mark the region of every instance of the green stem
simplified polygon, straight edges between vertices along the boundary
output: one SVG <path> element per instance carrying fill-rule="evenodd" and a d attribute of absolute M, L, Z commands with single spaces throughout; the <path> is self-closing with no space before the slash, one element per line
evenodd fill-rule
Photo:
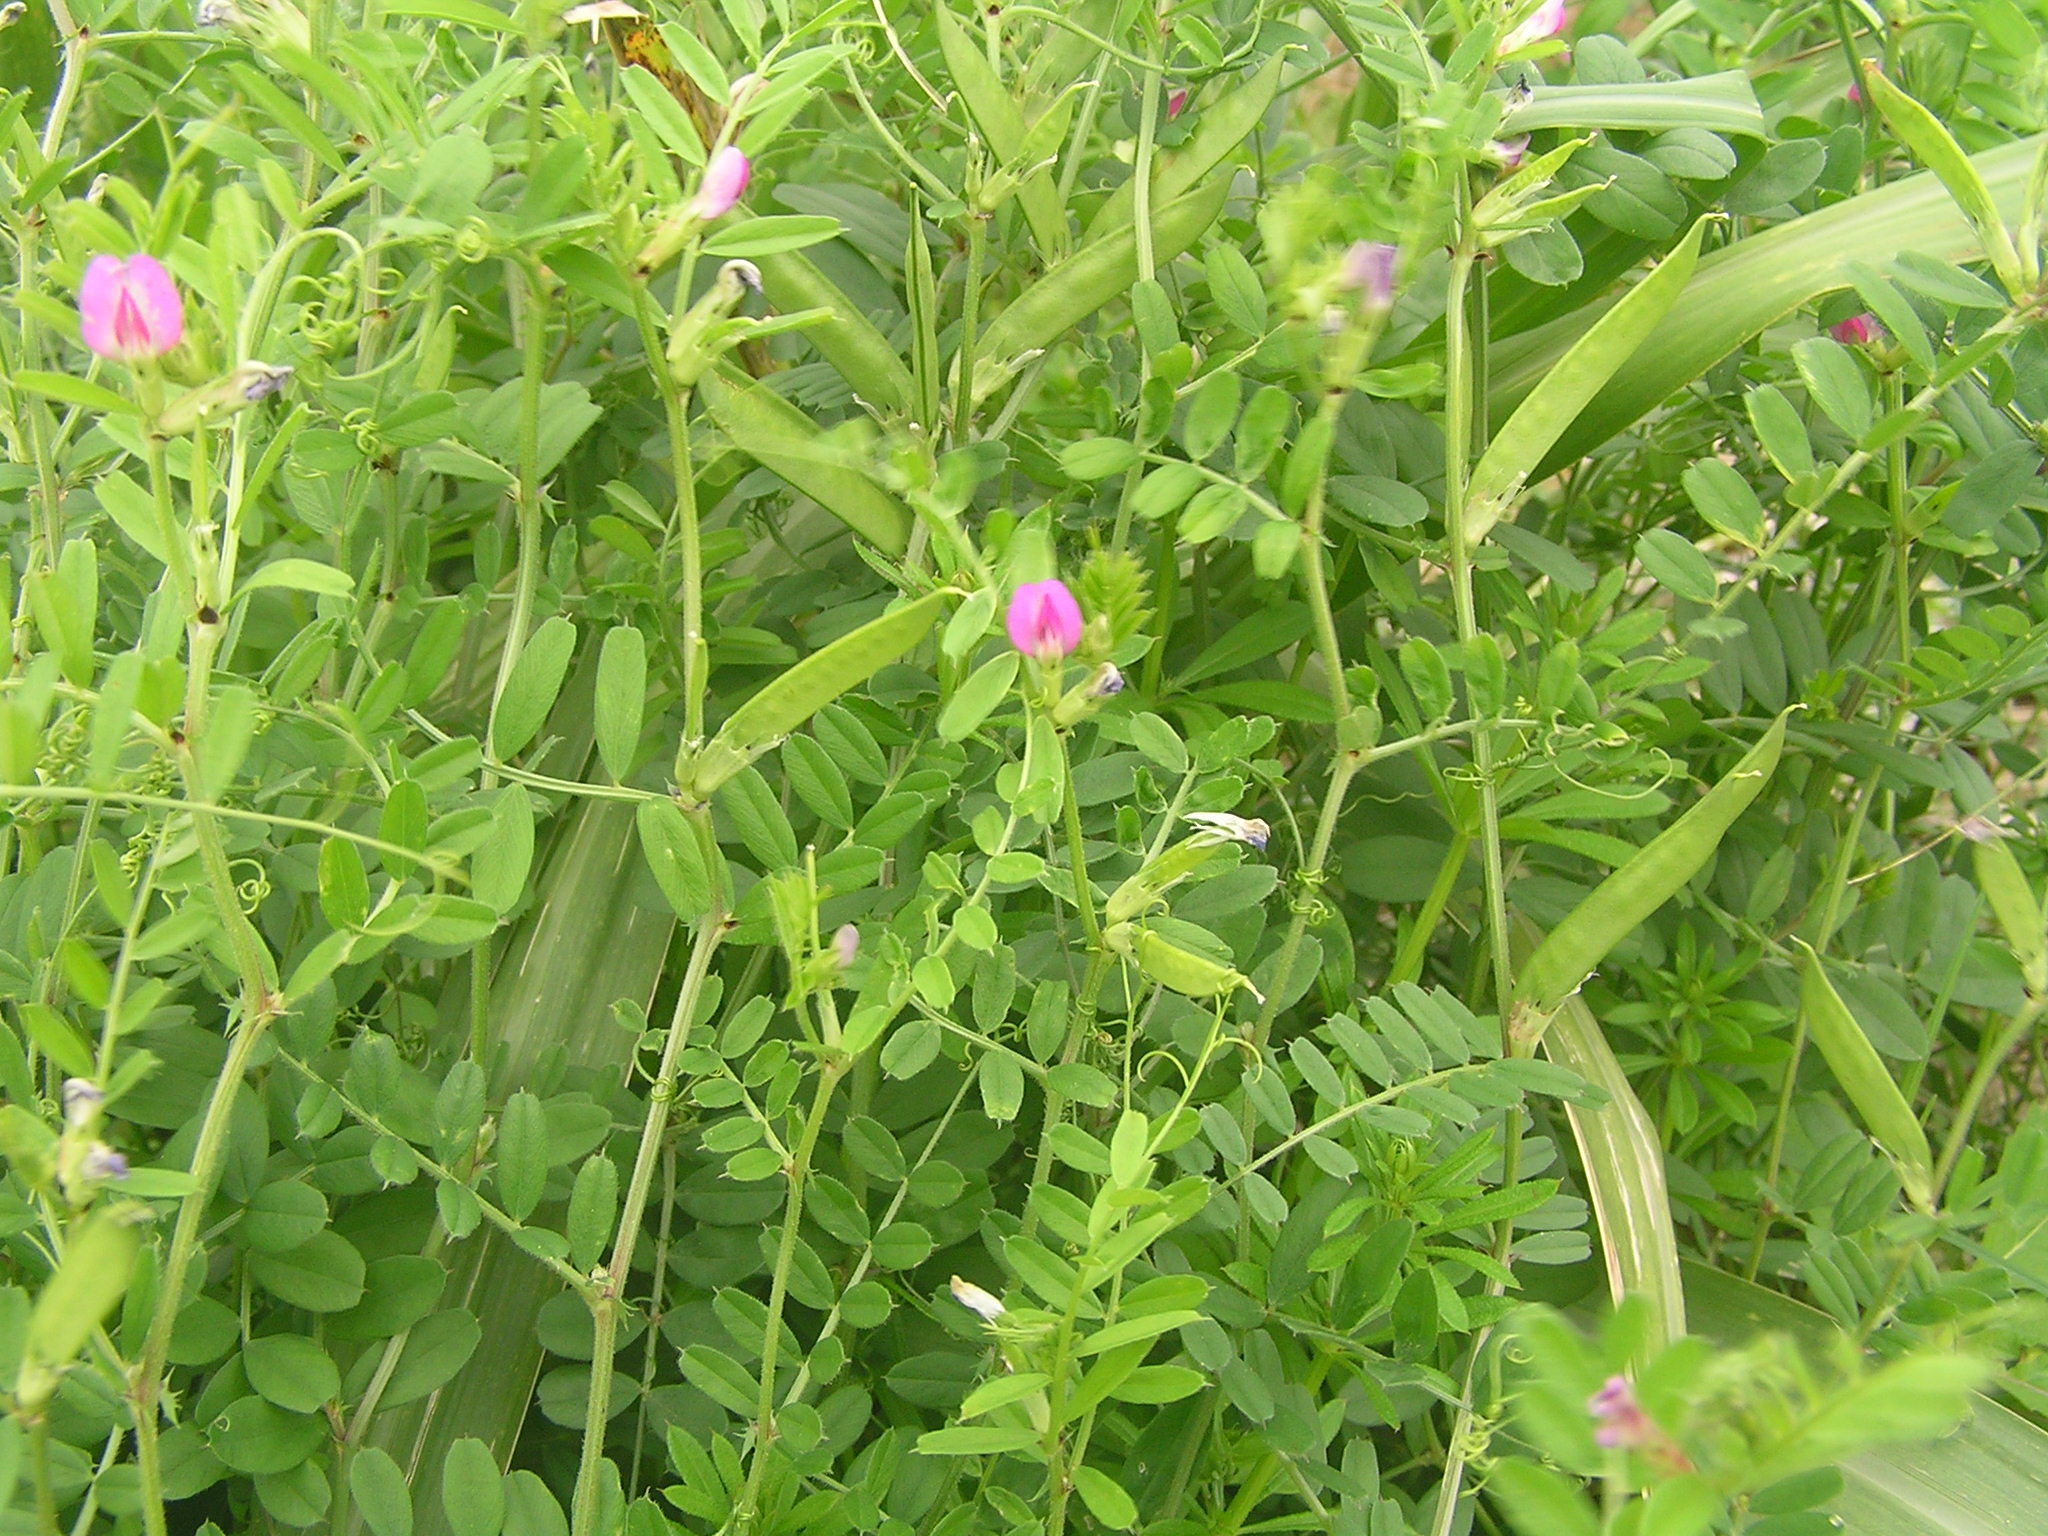
<path fill-rule="evenodd" d="M 846 1058 L 835 1053 L 823 1056 L 812 1106 L 787 1170 L 789 1193 L 766 1314 L 752 1462 L 743 1494 L 732 1518 L 733 1529 L 743 1536 L 750 1530 L 757 1510 L 770 1454 L 775 1438 L 775 1382 L 782 1320 L 810 1165 L 837 1082 L 847 1069 Z"/>
<path fill-rule="evenodd" d="M 1311 900 L 1307 897 L 1296 902 L 1263 1003 L 1248 1036 L 1256 1071 L 1264 1056 L 1277 1014 L 1291 988 L 1291 978 L 1310 913 Z M 1311 894 L 1321 886 L 1328 856 L 1350 781 L 1370 758 L 1368 754 L 1344 752 L 1337 757 L 1306 863 L 1297 876 Z M 1249 1093 L 1241 1095 L 1240 1130 L 1247 1148 L 1255 1149 L 1256 1113 Z M 1250 1205 L 1241 1202 L 1236 1255 L 1241 1260 L 1250 1257 Z"/>
<path fill-rule="evenodd" d="M 2031 996 L 2021 1010 L 1997 1033 L 1979 1055 L 1933 1173 L 1932 1186 L 1937 1203 L 1968 1141 L 1988 1089 L 2013 1051 L 2027 1038 L 2040 1018 L 2046 1000 Z"/>
<path fill-rule="evenodd" d="M 958 448 L 966 444 L 971 427 L 979 320 L 979 303 L 986 238 L 986 216 L 977 208 L 970 208 L 968 215 L 968 252 L 962 292 L 962 327 L 956 367 L 950 435 L 951 446 Z"/>
<path fill-rule="evenodd" d="M 591 1373 L 572 1509 L 572 1536 L 594 1536 L 598 1528 L 601 1465 L 616 1350 L 620 1298 L 629 1278 L 650 1188 L 665 1137 L 676 1092 L 676 1065 L 702 993 L 713 955 L 730 927 L 725 913 L 716 910 L 701 919 L 670 1024 L 624 1200 L 610 1262 L 590 1301 L 594 1327 Z M 700 821 L 699 836 L 710 836 Z"/>
<path fill-rule="evenodd" d="M 1091 951 L 1089 964 L 1060 1055 L 1060 1064 L 1066 1065 L 1076 1060 L 1094 1025 L 1101 989 L 1108 972 L 1109 955 L 1105 949 L 1097 947 Z M 1062 1122 L 1067 1106 L 1066 1097 L 1047 1085 L 1044 1096 L 1044 1115 L 1033 1167 L 1032 1188 L 1049 1181 L 1052 1159 L 1051 1132 Z M 1020 1228 L 1021 1234 L 1029 1238 L 1037 1228 L 1037 1212 L 1035 1206 L 1027 1204 Z"/>
<path fill-rule="evenodd" d="M 161 1388 L 173 1326 L 184 1299 L 185 1280 L 198 1250 L 201 1227 L 217 1187 L 235 1096 L 272 1016 L 268 1006 L 251 1007 L 258 999 L 244 998 L 242 1016 L 232 1034 L 227 1056 L 216 1078 L 202 1118 L 190 1166 L 192 1186 L 181 1202 L 141 1357 L 132 1381 L 131 1406 L 135 1423 L 144 1528 L 148 1536 L 167 1536 L 157 1421 Z"/>
<path fill-rule="evenodd" d="M 1092 953 L 1102 949 L 1102 933 L 1094 905 L 1094 894 L 1089 875 L 1070 756 L 1064 733 L 1054 732 L 1060 749 L 1063 792 L 1063 819 L 1075 889 L 1075 898 L 1087 944 Z"/>

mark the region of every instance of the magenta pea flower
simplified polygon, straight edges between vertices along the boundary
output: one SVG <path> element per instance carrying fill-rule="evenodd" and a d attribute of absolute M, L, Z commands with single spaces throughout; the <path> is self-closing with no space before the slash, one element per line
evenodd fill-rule
<path fill-rule="evenodd" d="M 1169 121 L 1177 118 L 1186 105 L 1189 95 L 1188 88 L 1181 88 L 1174 91 L 1169 95 L 1166 106 L 1166 114 Z"/>
<path fill-rule="evenodd" d="M 1831 326 L 1828 332 L 1835 340 L 1846 345 L 1874 345 L 1883 338 L 1883 330 L 1873 316 L 1866 312 L 1854 315 Z"/>
<path fill-rule="evenodd" d="M 1006 614 L 1006 629 L 1012 644 L 1020 652 L 1047 666 L 1056 662 L 1074 650 L 1080 640 L 1084 624 L 1077 601 L 1064 583 L 1054 579 L 1021 585 L 1013 595 Z"/>
<path fill-rule="evenodd" d="M 691 207 L 697 219 L 707 221 L 718 218 L 733 208 L 745 191 L 751 175 L 751 167 L 747 156 L 735 146 L 728 144 L 714 154 L 701 179 Z"/>
<path fill-rule="evenodd" d="M 1565 0 L 1543 0 L 1543 2 L 1506 36 L 1501 45 L 1502 54 L 1511 54 L 1539 43 L 1555 35 L 1563 28 L 1566 18 Z"/>
<path fill-rule="evenodd" d="M 183 301 L 170 275 L 159 262 L 144 253 L 125 259 L 109 255 L 96 256 L 87 268 L 79 293 L 82 338 L 87 346 L 102 358 L 128 363 L 157 359 L 177 347 L 184 334 Z"/>

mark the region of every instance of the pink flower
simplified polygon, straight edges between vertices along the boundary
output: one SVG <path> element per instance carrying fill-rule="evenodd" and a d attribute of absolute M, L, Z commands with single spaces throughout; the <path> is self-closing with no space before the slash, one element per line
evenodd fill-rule
<path fill-rule="evenodd" d="M 1873 345 L 1879 342 L 1884 334 L 1881 327 L 1871 314 L 1859 313 L 1829 327 L 1829 333 L 1835 340 L 1846 345 Z"/>
<path fill-rule="evenodd" d="M 1168 119 L 1172 120 L 1178 116 L 1186 105 L 1189 93 L 1185 87 L 1172 92 L 1168 99 L 1166 110 Z"/>
<path fill-rule="evenodd" d="M 1863 98 L 1858 84 L 1852 81 L 1847 88 L 1846 98 L 1851 104 L 1860 106 Z"/>
<path fill-rule="evenodd" d="M 1515 138 L 1492 142 L 1489 146 L 1489 155 L 1505 170 L 1512 172 L 1520 167 L 1525 157 L 1530 141 L 1530 135 L 1522 135 Z"/>
<path fill-rule="evenodd" d="M 1617 1375 L 1609 1378 L 1588 1401 L 1588 1412 L 1595 1422 L 1595 1440 L 1603 1449 L 1640 1449 L 1654 1437 L 1655 1431 L 1636 1399 L 1631 1385 L 1625 1377 Z"/>
<path fill-rule="evenodd" d="M 1511 54 L 1539 43 L 1555 35 L 1563 28 L 1566 18 L 1565 0 L 1543 0 L 1536 9 L 1507 35 L 1500 46 L 1502 54 Z"/>
<path fill-rule="evenodd" d="M 80 290 L 81 333 L 86 346 L 103 358 L 129 363 L 159 358 L 177 346 L 185 331 L 182 300 L 167 270 L 151 256 L 140 254 L 124 260 L 110 255 L 97 256 L 88 266 Z"/>
<path fill-rule="evenodd" d="M 1006 616 L 1007 633 L 1015 649 L 1043 664 L 1055 663 L 1073 650 L 1081 638 L 1083 622 L 1077 601 L 1063 582 L 1056 579 L 1021 585 L 1013 595 Z"/>
<path fill-rule="evenodd" d="M 720 217 L 734 206 L 745 191 L 750 178 L 751 166 L 746 155 L 735 146 L 725 145 L 713 156 L 700 181 L 691 210 L 698 219 L 707 221 Z"/>

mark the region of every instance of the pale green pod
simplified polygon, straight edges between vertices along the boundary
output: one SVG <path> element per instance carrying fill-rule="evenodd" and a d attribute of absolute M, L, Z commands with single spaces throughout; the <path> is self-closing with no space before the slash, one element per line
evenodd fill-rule
<path fill-rule="evenodd" d="M 1610 875 L 1544 938 L 1521 971 L 1513 1001 L 1513 1039 L 1522 1053 L 1533 1046 L 1562 1002 L 1578 989 L 1614 946 L 1681 888 L 1711 858 L 1726 831 L 1759 794 L 1778 764 L 1790 711 L 1784 713 L 1716 786 L 1688 811 Z"/>
<path fill-rule="evenodd" d="M 2013 853 L 2001 841 L 1985 841 L 1974 844 L 1973 861 L 1978 883 L 1989 903 L 2005 939 L 2022 968 L 2028 990 L 2038 995 L 2048 992 L 2048 922 L 2040 903 Z"/>
<path fill-rule="evenodd" d="M 715 373 L 706 373 L 697 386 L 706 408 L 734 445 L 799 491 L 813 499 L 856 532 L 891 554 L 901 554 L 907 545 L 912 516 L 895 497 L 819 442 L 821 431 L 802 412 L 759 383 L 736 389 Z"/>
<path fill-rule="evenodd" d="M 1932 1210 L 1932 1157 L 1926 1135 L 1904 1095 L 1860 1025 L 1829 980 L 1816 952 L 1799 940 L 1803 952 L 1800 1006 L 1807 1032 L 1820 1049 L 1836 1079 L 1874 1140 L 1894 1162 L 1909 1200 L 1922 1211 Z"/>
<path fill-rule="evenodd" d="M 805 657 L 739 707 L 703 747 L 692 752 L 687 746 L 678 763 L 678 781 L 700 802 L 747 764 L 803 725 L 816 712 L 900 657 L 936 630 L 947 602 L 960 594 L 944 588 L 878 617 Z"/>
<path fill-rule="evenodd" d="M 800 252 L 788 251 L 756 257 L 766 298 L 778 312 L 812 309 L 829 310 L 829 317 L 807 325 L 803 334 L 862 400 L 878 410 L 894 413 L 907 411 L 915 394 L 911 373 L 894 347 L 842 291 Z"/>

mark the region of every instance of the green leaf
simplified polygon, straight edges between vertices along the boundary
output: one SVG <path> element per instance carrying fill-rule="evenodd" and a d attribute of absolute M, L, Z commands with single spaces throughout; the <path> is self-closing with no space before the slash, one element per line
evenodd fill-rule
<path fill-rule="evenodd" d="M 960 741 L 973 734 L 1008 695 L 1015 682 L 1021 659 L 1016 652 L 1007 650 L 982 665 L 964 681 L 940 712 L 936 728 L 941 740 Z"/>
<path fill-rule="evenodd" d="M 595 734 L 600 757 L 615 781 L 623 782 L 631 771 L 641 732 L 646 696 L 645 638 L 639 629 L 627 623 L 608 629 L 600 652 L 594 696 Z"/>
<path fill-rule="evenodd" d="M 355 581 L 348 573 L 321 562 L 300 558 L 284 558 L 271 561 L 253 572 L 241 583 L 240 592 L 244 594 L 268 588 L 285 588 L 345 599 L 354 596 Z"/>
<path fill-rule="evenodd" d="M 1731 466 L 1718 459 L 1703 459 L 1690 466 L 1681 478 L 1689 499 L 1707 522 L 1717 530 L 1753 549 L 1761 548 L 1766 536 L 1764 511 L 1758 497 L 1745 479 Z"/>
<path fill-rule="evenodd" d="M 1712 604 L 1718 592 L 1718 584 L 1712 564 L 1688 539 L 1670 529 L 1653 529 L 1641 536 L 1635 546 L 1636 557 L 1643 567 L 1659 584 L 1680 597 L 1702 604 Z"/>
<path fill-rule="evenodd" d="M 502 1476 L 496 1461 L 483 1441 L 473 1437 L 462 1437 L 450 1447 L 442 1474 L 442 1500 L 451 1536 L 499 1536 L 505 1517 L 505 1497 Z"/>
<path fill-rule="evenodd" d="M 837 218 L 819 215 L 778 215 L 753 218 L 723 226 L 704 242 L 703 255 L 719 258 L 750 258 L 799 250 L 835 238 L 844 231 Z"/>
<path fill-rule="evenodd" d="M 575 647 L 576 631 L 572 622 L 558 614 L 545 621 L 531 636 L 513 666 L 492 721 L 491 738 L 493 754 L 502 761 L 512 758 L 532 742 L 555 704 Z"/>
<path fill-rule="evenodd" d="M 1074 1467 L 1071 1472 L 1074 1485 L 1092 1515 L 1104 1525 L 1117 1530 L 1128 1530 L 1136 1525 L 1138 1512 L 1134 1501 L 1121 1485 L 1106 1474 L 1092 1467 L 1083 1465 Z"/>
<path fill-rule="evenodd" d="M 90 1213 L 71 1230 L 62 1262 L 44 1284 L 28 1317 L 21 1345 L 21 1367 L 15 1391 L 19 1397 L 38 1406 L 47 1401 L 56 1384 L 55 1374 L 75 1361 L 94 1332 L 127 1291 L 141 1239 L 140 1221 L 146 1218 L 146 1209 L 131 1204 L 104 1206 Z"/>
<path fill-rule="evenodd" d="M 1851 350 L 1827 337 L 1809 337 L 1792 347 L 1794 363 L 1819 408 L 1853 440 L 1859 440 L 1870 430 L 1875 410 L 1869 380 Z"/>
<path fill-rule="evenodd" d="M 1708 220 L 1702 218 L 1646 278 L 1581 333 L 1505 421 L 1475 467 L 1468 485 L 1464 532 L 1468 545 L 1476 545 L 1503 514 L 1577 417 L 1624 364 L 1658 328 L 1692 278 Z"/>
<path fill-rule="evenodd" d="M 924 1456 L 983 1455 L 1036 1451 L 1040 1438 L 1030 1429 L 984 1426 L 954 1426 L 922 1434 L 917 1441 L 918 1452 Z"/>
<path fill-rule="evenodd" d="M 349 1464 L 349 1486 L 357 1508 L 374 1536 L 411 1536 L 413 1529 L 413 1507 L 404 1474 L 390 1455 L 376 1446 L 367 1446 L 356 1451 Z"/>
<path fill-rule="evenodd" d="M 642 852 L 672 910 L 685 921 L 693 921 L 710 911 L 716 899 L 712 878 L 695 829 L 689 818 L 672 800 L 641 801 L 635 812 Z"/>
<path fill-rule="evenodd" d="M 587 1159 L 578 1171 L 572 1187 L 566 1222 L 571 1264 L 579 1270 L 588 1271 L 599 1261 L 611 1239 L 618 1206 L 618 1169 L 609 1157 L 600 1152 Z"/>
<path fill-rule="evenodd" d="M 253 1253 L 248 1260 L 249 1276 L 282 1302 L 310 1311 L 323 1313 L 343 1311 L 356 1305 L 364 1294 L 365 1266 L 362 1256 L 346 1239 L 331 1231 L 321 1231 L 298 1247 L 278 1253 Z"/>
<path fill-rule="evenodd" d="M 343 838 L 331 837 L 322 842 L 318 870 L 320 906 L 329 923 L 337 929 L 352 929 L 360 926 L 367 917 L 370 895 L 367 877 L 355 844 Z"/>
<path fill-rule="evenodd" d="M 18 370 L 11 374 L 11 383 L 32 393 L 109 414 L 120 415 L 137 415 L 140 408 L 123 396 L 103 387 L 69 375 L 35 370 Z"/>
<path fill-rule="evenodd" d="M 332 1358 L 312 1339 L 296 1333 L 280 1333 L 253 1340 L 244 1346 L 241 1359 L 251 1386 L 267 1401 L 294 1412 L 312 1413 L 340 1397 L 340 1375 Z"/>
<path fill-rule="evenodd" d="M 1521 1536 L 1600 1536 L 1601 1526 L 1588 1500 L 1576 1483 L 1559 1472 L 1530 1462 L 1505 1458 L 1495 1463 L 1487 1474 L 1487 1492 Z"/>
<path fill-rule="evenodd" d="M 514 1219 L 524 1221 L 538 1204 L 544 1190 L 550 1162 L 547 1123 L 540 1099 L 523 1089 L 510 1097 L 502 1114 L 495 1150 L 498 1190 L 502 1206 Z"/>
<path fill-rule="evenodd" d="M 1263 336 L 1269 321 L 1265 290 L 1249 261 L 1236 245 L 1220 242 L 1211 246 L 1205 257 L 1205 266 L 1212 298 L 1229 322 L 1239 330 L 1252 337 Z"/>

